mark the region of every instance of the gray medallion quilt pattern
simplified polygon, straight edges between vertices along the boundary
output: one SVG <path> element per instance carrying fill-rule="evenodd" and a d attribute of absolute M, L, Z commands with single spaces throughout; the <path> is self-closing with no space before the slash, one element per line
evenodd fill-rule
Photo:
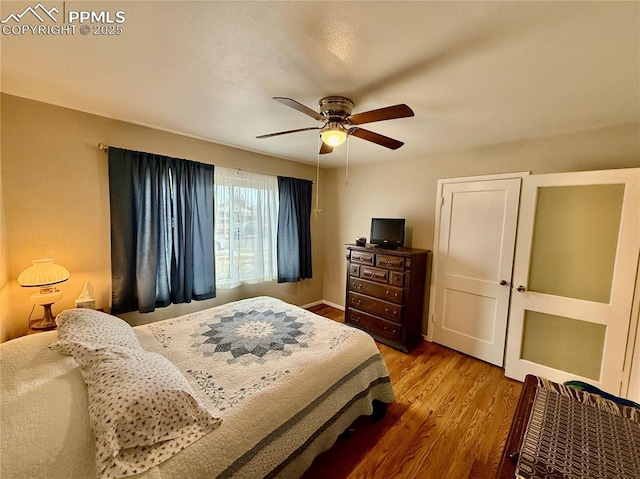
<path fill-rule="evenodd" d="M 194 341 L 192 346 L 200 350 L 204 355 L 225 360 L 229 363 L 240 361 L 250 361 L 265 362 L 270 356 L 266 353 L 273 352 L 286 356 L 291 355 L 300 348 L 308 348 L 308 342 L 313 340 L 313 327 L 310 322 L 290 311 L 266 309 L 266 310 L 252 309 L 248 312 L 236 311 L 228 315 L 215 315 L 211 320 L 200 323 L 192 335 Z"/>
<path fill-rule="evenodd" d="M 136 334 L 144 348 L 164 355 L 181 371 L 204 406 L 213 414 L 222 418 L 222 423 L 217 429 L 158 467 L 158 477 L 220 478 L 299 477 L 316 455 L 332 445 L 337 437 L 357 416 L 372 413 L 372 399 L 390 403 L 394 398 L 386 366 L 372 338 L 362 331 L 316 315 L 301 308 L 270 297 L 256 297 L 171 319 L 136 327 Z"/>

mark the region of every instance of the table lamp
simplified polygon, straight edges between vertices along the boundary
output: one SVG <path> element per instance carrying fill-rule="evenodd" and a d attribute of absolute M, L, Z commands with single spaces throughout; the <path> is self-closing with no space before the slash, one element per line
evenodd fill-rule
<path fill-rule="evenodd" d="M 61 265 L 55 264 L 52 258 L 32 260 L 32 265 L 23 271 L 18 278 L 18 283 L 23 287 L 39 287 L 40 291 L 29 296 L 31 303 L 43 306 L 44 310 L 44 317 L 30 326 L 34 329 L 52 329 L 56 327 L 55 318 L 52 313 L 51 309 L 51 305 L 62 298 L 62 292 L 53 285 L 69 280 L 70 275 L 69 271 Z"/>

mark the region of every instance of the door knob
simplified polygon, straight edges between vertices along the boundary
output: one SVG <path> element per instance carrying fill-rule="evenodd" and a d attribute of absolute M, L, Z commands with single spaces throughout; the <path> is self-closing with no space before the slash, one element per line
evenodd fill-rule
<path fill-rule="evenodd" d="M 502 280 L 498 283 L 502 286 L 503 286 L 507 285 L 507 281 L 506 280 Z"/>
<path fill-rule="evenodd" d="M 515 289 L 519 292 L 523 292 L 525 291 L 525 287 L 522 285 L 517 285 L 519 286 Z"/>

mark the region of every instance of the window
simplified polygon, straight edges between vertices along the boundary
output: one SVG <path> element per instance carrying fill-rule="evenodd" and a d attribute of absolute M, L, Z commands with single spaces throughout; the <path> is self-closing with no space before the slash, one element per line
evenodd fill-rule
<path fill-rule="evenodd" d="M 112 312 L 118 314 L 131 311 L 150 312 L 158 307 L 216 297 L 216 288 L 233 288 L 245 283 L 271 282 L 293 282 L 312 277 L 310 223 L 312 181 L 256 174 L 181 159 L 109 147 L 109 178 L 111 218 Z"/>
<path fill-rule="evenodd" d="M 277 279 L 277 258 L 278 200 L 278 184 L 277 177 L 252 173 L 226 168 L 216 167 L 214 172 L 215 198 L 215 246 L 216 286 L 220 288 L 232 288 L 244 283 L 255 283 Z"/>

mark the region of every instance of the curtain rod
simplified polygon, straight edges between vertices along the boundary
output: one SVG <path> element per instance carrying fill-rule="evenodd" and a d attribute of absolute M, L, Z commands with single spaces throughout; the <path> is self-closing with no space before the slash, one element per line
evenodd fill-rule
<path fill-rule="evenodd" d="M 108 152 L 109 146 L 102 143 L 98 143 L 98 148 L 106 153 Z M 312 181 L 312 184 L 316 185 L 316 181 Z M 240 169 L 239 169 L 235 169 L 239 172 L 243 171 Z"/>

